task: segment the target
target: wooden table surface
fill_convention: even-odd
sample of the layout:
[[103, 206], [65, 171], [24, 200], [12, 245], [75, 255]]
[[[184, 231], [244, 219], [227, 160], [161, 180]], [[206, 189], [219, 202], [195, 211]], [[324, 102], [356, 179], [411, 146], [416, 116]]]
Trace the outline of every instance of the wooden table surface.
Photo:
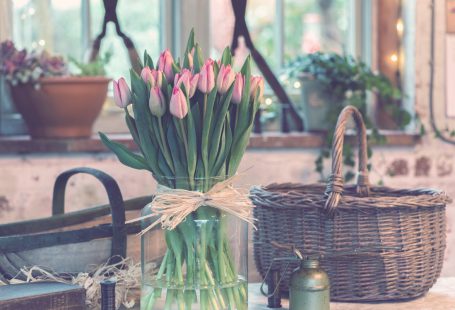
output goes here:
[[[445, 278], [440, 278], [430, 291], [425, 296], [411, 301], [401, 302], [373, 303], [344, 303], [332, 302], [330, 309], [333, 310], [455, 310], [455, 277], [447, 277]], [[249, 310], [270, 310], [267, 306], [267, 299], [260, 292], [260, 284], [256, 283], [249, 283]], [[282, 301], [283, 310], [288, 309], [288, 300], [284, 299]], [[138, 310], [140, 306], [136, 305], [133, 309]]]

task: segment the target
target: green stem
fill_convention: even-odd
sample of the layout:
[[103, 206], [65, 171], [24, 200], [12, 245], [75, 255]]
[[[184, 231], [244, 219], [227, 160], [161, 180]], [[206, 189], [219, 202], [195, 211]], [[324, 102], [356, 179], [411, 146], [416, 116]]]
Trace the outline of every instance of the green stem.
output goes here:
[[160, 140], [162, 145], [162, 149], [164, 154], [165, 159], [171, 170], [174, 174], [175, 176], [175, 169], [170, 152], [169, 147], [166, 141], [166, 140], [162, 123], [162, 118], [160, 117], [158, 117], [158, 124]]
[[207, 103], [207, 94], [204, 94], [203, 109], [203, 115], [202, 119], [204, 119], [205, 115], [206, 117]]
[[188, 142], [186, 133], [184, 127], [183, 120], [178, 120], [179, 125], [181, 133], [182, 138], [184, 143], [185, 152], [186, 154], [186, 158], [188, 158]]

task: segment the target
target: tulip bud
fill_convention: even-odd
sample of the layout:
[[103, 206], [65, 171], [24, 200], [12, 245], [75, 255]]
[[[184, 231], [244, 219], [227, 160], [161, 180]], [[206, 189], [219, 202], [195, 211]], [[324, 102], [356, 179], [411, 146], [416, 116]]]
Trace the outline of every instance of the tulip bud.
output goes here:
[[161, 87], [162, 86], [162, 82], [163, 72], [159, 70], [157, 70], [151, 69], [153, 78], [154, 76], [155, 82], [155, 86]]
[[241, 73], [237, 73], [235, 78], [234, 87], [232, 95], [232, 102], [239, 105], [242, 99], [242, 95], [244, 86], [244, 78], [242, 74]]
[[152, 73], [150, 67], [149, 68], [148, 66], [143, 68], [140, 75], [142, 79], [145, 83], [149, 83], [154, 84], [154, 77], [153, 79]]
[[201, 92], [206, 94], [211, 92], [215, 85], [214, 70], [213, 65], [213, 61], [214, 60], [208, 59], [201, 69], [199, 78], [198, 83], [198, 88]]
[[148, 67], [144, 67], [141, 72], [141, 77], [145, 83], [149, 84], [151, 88], [157, 86], [161, 87], [162, 83], [162, 71], [151, 69]]
[[194, 65], [194, 57], [195, 49], [194, 46], [189, 54], [188, 52], [188, 63], [190, 68], [192, 69]]
[[187, 100], [184, 94], [181, 89], [177, 86], [175, 86], [172, 91], [172, 94], [170, 102], [169, 110], [172, 115], [180, 119], [182, 119], [187, 115], [188, 111]]
[[125, 79], [122, 76], [116, 83], [115, 79], [113, 82], [114, 94], [114, 100], [117, 106], [121, 108], [125, 108], [126, 107], [130, 104], [131, 100], [131, 92], [127, 84]]
[[180, 87], [183, 82], [183, 84], [187, 93], [188, 93], [190, 89], [190, 81], [191, 73], [188, 69], [184, 68], [181, 72], [176, 74], [174, 78], [174, 86], [176, 86]]
[[159, 58], [158, 63], [158, 70], [164, 72], [166, 78], [168, 82], [171, 82], [174, 76], [173, 67], [174, 60], [172, 55], [168, 49], [167, 49], [163, 52], [162, 52]]
[[198, 73], [193, 75], [192, 75], [190, 79], [190, 83], [189, 98], [192, 98], [194, 95], [197, 88], [199, 78], [200, 74]]
[[166, 110], [165, 99], [163, 94], [159, 86], [156, 86], [151, 88], [150, 93], [149, 104], [149, 108], [152, 114], [158, 117], [162, 117], [164, 114]]
[[252, 76], [250, 80], [250, 96], [254, 97], [252, 98], [254, 99], [256, 95], [256, 92], [259, 91], [259, 99], [260, 101], [262, 97], [264, 92], [264, 81], [262, 77], [258, 76]]
[[231, 67], [231, 65], [226, 65], [226, 67], [223, 63], [220, 68], [217, 79], [217, 88], [219, 93], [222, 94], [226, 93], [234, 81], [235, 77], [235, 75], [234, 71]]

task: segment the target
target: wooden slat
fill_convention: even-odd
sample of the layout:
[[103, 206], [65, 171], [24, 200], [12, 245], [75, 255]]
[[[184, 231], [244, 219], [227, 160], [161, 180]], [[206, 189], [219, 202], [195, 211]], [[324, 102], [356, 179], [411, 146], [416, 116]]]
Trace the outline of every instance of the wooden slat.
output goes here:
[[[57, 229], [92, 221], [96, 218], [110, 214], [110, 205], [104, 205], [91, 208], [45, 218], [4, 224], [0, 225], [0, 236], [8, 236], [12, 235], [36, 233]], [[153, 199], [153, 196], [146, 196], [124, 201], [126, 211], [135, 210], [140, 210]]]

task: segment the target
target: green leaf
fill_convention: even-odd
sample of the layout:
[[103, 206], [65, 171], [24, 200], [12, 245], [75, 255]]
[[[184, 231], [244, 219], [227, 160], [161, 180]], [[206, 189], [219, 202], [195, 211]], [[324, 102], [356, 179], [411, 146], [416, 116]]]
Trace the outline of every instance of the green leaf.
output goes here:
[[100, 138], [103, 144], [107, 147], [113, 152], [114, 152], [121, 163], [131, 168], [141, 170], [150, 170], [148, 166], [146, 161], [140, 156], [130, 151], [123, 145], [119, 143], [112, 141], [103, 133], [99, 132]]
[[179, 64], [174, 62], [173, 64], [172, 62], [172, 69], [174, 74], [176, 74], [180, 72], [181, 70], [180, 66]]
[[237, 113], [238, 113], [236, 127], [232, 130], [234, 130], [234, 145], [236, 142], [246, 129], [249, 125], [248, 119], [251, 119], [251, 115], [248, 115], [250, 102], [250, 84], [251, 70], [250, 66], [251, 58], [252, 57], [248, 56], [245, 61], [244, 65], [242, 67], [241, 71], [245, 78], [245, 83], [242, 96], [242, 100], [238, 106]]
[[223, 136], [224, 140], [221, 142], [219, 154], [218, 155], [212, 171], [212, 175], [219, 175], [223, 176], [227, 174], [226, 170], [225, 172], [222, 171], [223, 166], [225, 166], [226, 160], [228, 156], [230, 153], [232, 145], [232, 133], [230, 125], [230, 115], [228, 114], [226, 115], [225, 126]]
[[421, 136], [422, 136], [426, 134], [426, 130], [424, 125], [422, 123], [420, 126], [420, 133], [419, 131], [420, 135]]
[[136, 144], [141, 150], [142, 151], [140, 143], [139, 135], [138, 134], [137, 129], [134, 118], [132, 118], [129, 114], [128, 110], [125, 107], [125, 121], [128, 127], [133, 139]]
[[187, 42], [187, 46], [186, 44], [183, 66], [185, 68], [190, 68], [189, 65], [189, 60], [188, 55], [191, 51], [194, 46], [194, 28], [192, 28], [189, 35]]
[[[205, 95], [201, 97], [203, 102], [200, 103], [200, 107], [203, 112], [203, 122], [201, 142], [201, 155], [204, 166], [205, 175], [207, 176], [209, 171], [209, 160], [208, 156], [209, 142], [209, 136], [211, 132], [212, 117], [217, 91], [215, 87], [209, 95]], [[204, 101], [207, 96], [206, 107], [204, 107]]]
[[226, 47], [223, 52], [221, 59], [221, 64], [228, 65], [228, 64], [231, 65], [232, 63], [232, 56], [231, 51], [229, 47]]
[[181, 178], [187, 176], [187, 170], [184, 165], [185, 159], [183, 158], [184, 150], [182, 146], [178, 143], [178, 139], [176, 130], [174, 125], [172, 122], [168, 128], [167, 135], [167, 139], [174, 164], [175, 170], [175, 177]]
[[162, 175], [162, 173], [158, 166], [157, 160], [158, 154], [158, 146], [154, 140], [154, 136], [151, 132], [152, 127], [151, 120], [151, 114], [148, 105], [148, 97], [147, 88], [145, 84], [135, 71], [130, 70], [134, 113], [138, 134], [144, 156], [148, 164], [153, 170], [154, 174]]
[[204, 63], [204, 60], [202, 55], [202, 51], [199, 45], [196, 42], [195, 47], [195, 53], [193, 58], [194, 66], [194, 73], [199, 73]]
[[[160, 167], [166, 166], [165, 170], [161, 169], [164, 173], [166, 171], [169, 173], [165, 175], [173, 175], [174, 168], [173, 163], [165, 136], [164, 135], [164, 131], [162, 127], [162, 118], [152, 117], [152, 124], [151, 133], [154, 143], [158, 145], [160, 150], [158, 153], [159, 161], [164, 160]], [[160, 135], [163, 134], [163, 137]]]
[[149, 54], [148, 54], [146, 50], [144, 50], [144, 66], [152, 68], [154, 68], [153, 61]]
[[345, 181], [346, 183], [354, 179], [355, 175], [352, 171], [349, 171], [345, 173]]
[[[194, 179], [196, 169], [198, 149], [197, 145], [196, 130], [192, 113], [192, 111], [189, 100], [187, 98], [188, 112], [186, 117], [187, 123], [187, 131], [188, 151], [188, 155], [187, 159], [188, 167], [188, 174], [190, 179]], [[182, 85], [183, 87], [183, 82]]]
[[222, 129], [223, 129], [225, 120], [226, 118], [226, 114], [231, 103], [231, 99], [233, 91], [234, 85], [231, 86], [227, 93], [222, 97], [222, 101], [219, 110], [213, 119], [217, 122], [214, 127], [212, 136], [210, 140], [209, 161], [209, 167], [213, 167], [216, 157], [218, 148], [219, 148]]

